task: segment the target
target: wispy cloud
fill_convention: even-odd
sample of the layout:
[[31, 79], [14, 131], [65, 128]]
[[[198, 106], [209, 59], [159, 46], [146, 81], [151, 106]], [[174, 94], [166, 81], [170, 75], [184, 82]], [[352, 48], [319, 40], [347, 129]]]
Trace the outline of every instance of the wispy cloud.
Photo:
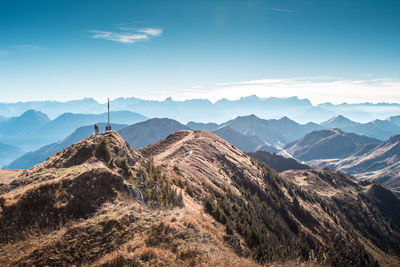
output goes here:
[[0, 50], [0, 56], [4, 56], [9, 54], [13, 52], [12, 51], [6, 50]]
[[123, 43], [129, 44], [130, 43], [134, 43], [142, 41], [149, 40], [150, 38], [159, 36], [163, 33], [162, 29], [156, 28], [146, 28], [134, 30], [128, 28], [120, 27], [120, 32], [100, 31], [96, 30], [90, 31], [92, 34], [89, 38], [99, 39], [103, 39]]
[[22, 52], [35, 52], [44, 49], [43, 47], [37, 45], [27, 44], [24, 44], [20, 45], [11, 45], [6, 47], [6, 49], [0, 49], [0, 56], [3, 56], [15, 53]]
[[22, 44], [20, 45], [15, 45], [14, 47], [21, 50], [25, 52], [32, 52], [41, 50], [45, 49], [42, 47], [37, 45], [27, 44]]
[[291, 13], [292, 13], [295, 11], [286, 9], [274, 8], [267, 8], [270, 10], [278, 12]]

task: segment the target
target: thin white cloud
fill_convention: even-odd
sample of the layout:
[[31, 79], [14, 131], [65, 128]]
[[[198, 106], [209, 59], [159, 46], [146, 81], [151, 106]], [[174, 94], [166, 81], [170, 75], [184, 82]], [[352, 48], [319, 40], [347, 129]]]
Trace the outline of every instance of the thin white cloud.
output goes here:
[[121, 32], [101, 31], [95, 30], [90, 32], [93, 34], [89, 37], [96, 39], [103, 39], [117, 42], [129, 44], [130, 43], [134, 43], [147, 40], [153, 37], [160, 36], [162, 33], [162, 29], [154, 28], [147, 28], [141, 29], [134, 31], [130, 29], [126, 28], [120, 28]]
[[23, 51], [28, 52], [32, 52], [36, 51], [43, 50], [43, 47], [37, 45], [27, 44], [23, 44], [21, 45], [15, 45], [15, 47]]
[[162, 30], [161, 29], [153, 28], [144, 28], [146, 29], [141, 29], [137, 31], [143, 33], [144, 33], [151, 36], [158, 36], [162, 34]]
[[288, 13], [292, 13], [295, 11], [286, 9], [274, 8], [267, 8], [270, 10], [280, 12]]
[[9, 54], [13, 52], [12, 51], [6, 50], [0, 50], [0, 56], [4, 56]]

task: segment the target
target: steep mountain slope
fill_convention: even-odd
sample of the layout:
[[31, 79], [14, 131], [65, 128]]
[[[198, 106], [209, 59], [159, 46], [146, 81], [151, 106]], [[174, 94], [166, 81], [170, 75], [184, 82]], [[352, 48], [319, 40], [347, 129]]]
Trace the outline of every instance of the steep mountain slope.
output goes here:
[[14, 159], [23, 154], [23, 151], [17, 147], [6, 144], [0, 143], [0, 166], [2, 166], [9, 163], [10, 162]]
[[284, 117], [278, 120], [267, 120], [261, 119], [252, 114], [248, 116], [243, 116], [227, 122], [221, 125], [221, 127], [228, 126], [240, 133], [247, 135], [249, 134], [256, 135], [262, 139], [263, 141], [273, 145], [279, 145], [286, 144], [295, 140], [299, 138], [312, 131], [323, 129], [324, 127], [313, 123], [309, 123], [304, 125], [299, 124], [293, 121], [286, 117]]
[[346, 133], [338, 129], [334, 129], [330, 130], [324, 130], [311, 132], [299, 140], [285, 147], [286, 151], [291, 155], [296, 158], [303, 161], [308, 161], [318, 159], [333, 159], [340, 158], [342, 159], [352, 155], [370, 150], [379, 145], [382, 142], [376, 139], [351, 133]]
[[273, 169], [279, 172], [285, 171], [288, 170], [301, 170], [310, 169], [310, 167], [304, 164], [299, 163], [295, 159], [291, 158], [286, 158], [280, 155], [274, 154], [272, 154], [266, 151], [257, 151], [255, 152], [247, 153], [249, 156], [261, 162], [263, 162]]
[[160, 140], [164, 138], [168, 135], [176, 131], [183, 130], [188, 130], [189, 128], [182, 124], [177, 121], [171, 119], [165, 118], [155, 118], [129, 126], [125, 128], [120, 130], [119, 133], [131, 146], [135, 148], [139, 148], [150, 144]]
[[324, 164], [334, 168], [364, 179], [371, 179], [379, 181], [380, 183], [393, 190], [399, 195], [400, 195], [400, 135], [392, 137], [387, 141], [364, 153], [360, 153], [356, 155], [352, 155], [342, 160], [331, 162], [326, 162], [322, 161], [316, 162], [320, 165]]
[[254, 261], [236, 255], [229, 242], [224, 240], [223, 227], [201, 211], [201, 206], [175, 185], [177, 181], [172, 177], [167, 177], [163, 167], [154, 165], [152, 161], [145, 158], [128, 146], [115, 131], [104, 135], [92, 136], [68, 147], [28, 171], [28, 178], [22, 172], [0, 171], [0, 247], [1, 251], [0, 262], [1, 266], [29, 265], [43, 265], [56, 266], [63, 265], [108, 266], [152, 266], [157, 265], [180, 266], [190, 266], [202, 264], [213, 266], [258, 266]]
[[400, 201], [389, 191], [376, 184], [355, 181], [340, 173], [325, 170], [291, 171], [288, 175], [280, 176], [267, 166], [254, 160], [214, 134], [203, 131], [179, 131], [156, 143], [136, 151], [131, 149], [116, 132], [90, 137], [72, 145], [52, 156], [44, 162], [28, 170], [28, 178], [22, 173], [0, 172], [0, 249], [0, 265], [31, 265], [150, 266], [161, 264], [172, 266], [208, 265], [213, 266], [253, 266], [266, 263], [279, 263], [283, 265], [305, 262], [324, 265], [349, 266], [374, 266], [378, 263], [396, 265], [400, 254]]
[[4, 122], [0, 124], [0, 135], [7, 136], [24, 135], [28, 135], [30, 134], [42, 126], [50, 121], [46, 114], [38, 111], [32, 110], [28, 110], [21, 115], [17, 117], [13, 117]]
[[[355, 265], [375, 265], [375, 258], [384, 264], [398, 264], [397, 256], [400, 252], [397, 248], [400, 241], [400, 221], [397, 213], [390, 206], [400, 202], [391, 192], [377, 185], [366, 182], [358, 182], [340, 173], [325, 170], [315, 171], [295, 171], [291, 177], [281, 177], [266, 166], [256, 162], [223, 140], [207, 132], [198, 132], [182, 131], [173, 134], [161, 141], [140, 149], [143, 156], [153, 158], [156, 164], [163, 164], [169, 174], [181, 180], [177, 182], [194, 200], [198, 199], [203, 200], [206, 212], [226, 227], [226, 233], [244, 241], [237, 249], [242, 252], [247, 245], [250, 249], [250, 254], [262, 261], [286, 260], [311, 257], [317, 262], [327, 265], [333, 264], [338, 266]], [[294, 183], [298, 177], [308, 176], [312, 173], [319, 178], [313, 183]], [[330, 184], [329, 192], [325, 191], [314, 192], [314, 188], [324, 188]], [[385, 205], [377, 210], [377, 205]], [[391, 239], [387, 244], [385, 238]], [[371, 193], [379, 190], [379, 194]], [[389, 221], [397, 221], [392, 225]], [[371, 230], [371, 225], [377, 228]]]
[[[93, 134], [93, 125], [88, 126], [84, 126], [77, 129], [68, 137], [58, 142], [47, 145], [35, 151], [29, 152], [14, 160], [5, 167], [7, 169], [27, 169], [33, 167], [33, 166], [42, 162], [47, 158], [52, 155], [62, 150], [68, 146], [81, 140]], [[122, 124], [111, 124], [112, 128], [117, 131], [127, 126]], [[98, 124], [100, 129], [104, 129], [107, 123]]]

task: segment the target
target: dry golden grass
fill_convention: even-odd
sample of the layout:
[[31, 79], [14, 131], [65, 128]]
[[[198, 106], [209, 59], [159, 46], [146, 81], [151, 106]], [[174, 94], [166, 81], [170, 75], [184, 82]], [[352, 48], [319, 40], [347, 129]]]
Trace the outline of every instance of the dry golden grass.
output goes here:
[[[259, 266], [259, 263], [242, 255], [255, 255], [248, 237], [238, 232], [229, 232], [227, 226], [216, 221], [221, 221], [204, 212], [205, 198], [214, 197], [213, 201], [222, 201], [227, 196], [234, 196], [227, 203], [241, 199], [240, 206], [231, 207], [231, 215], [234, 208], [238, 211], [255, 202], [254, 198], [271, 189], [271, 183], [267, 183], [264, 171], [245, 154], [211, 133], [184, 131], [175, 134], [162, 141], [143, 149], [139, 152], [131, 151], [117, 134], [111, 133], [106, 135], [111, 153], [114, 158], [126, 153], [132, 175], [128, 178], [117, 164], [93, 156], [92, 150], [103, 138], [99, 136], [86, 139], [51, 157], [45, 162], [31, 169], [29, 178], [24, 177], [20, 172], [0, 172], [0, 180], [3, 174], [3, 185], [6, 212], [0, 214], [0, 221], [4, 227], [0, 242], [0, 266], [22, 265], [55, 266], [71, 265], [84, 266]], [[315, 189], [319, 198], [328, 199], [337, 195], [347, 201], [351, 209], [357, 202], [357, 191], [344, 180], [335, 182], [329, 180], [330, 175], [287, 173], [280, 177], [271, 171], [269, 179], [277, 179], [274, 190], [281, 193], [274, 200], [287, 209], [287, 218], [274, 221], [275, 217], [268, 217], [267, 234], [273, 236], [278, 234], [269, 230], [273, 223], [282, 225], [283, 230], [289, 218], [298, 226], [299, 232], [297, 236], [307, 234], [315, 239], [319, 246], [329, 246], [330, 234], [347, 233], [347, 229], [363, 242], [369, 253], [378, 259], [388, 256], [359, 232], [355, 232], [343, 215], [337, 223], [310, 189]], [[135, 187], [140, 188], [146, 197], [146, 192], [162, 175], [166, 176], [172, 188], [182, 193], [184, 205], [154, 206], [143, 206], [137, 201]], [[297, 248], [289, 243], [281, 248], [274, 247], [276, 239], [269, 239], [275, 256], [264, 266], [318, 266], [311, 252], [304, 257], [280, 258], [276, 251], [293, 251]], [[161, 172], [159, 176], [143, 175], [147, 181], [140, 181], [139, 177], [147, 160], [142, 156], [153, 157]], [[241, 180], [234, 180], [238, 175], [257, 191], [250, 193], [238, 185]], [[290, 191], [288, 181], [292, 181], [304, 190], [302, 197]], [[295, 200], [308, 213], [296, 216], [293, 207]], [[248, 217], [239, 219], [256, 221], [257, 213], [243, 213]], [[304, 222], [307, 215], [317, 222], [311, 227]], [[273, 204], [257, 198], [261, 204], [271, 208]], [[13, 180], [18, 182], [16, 187], [6, 187]], [[363, 193], [369, 194], [371, 187], [360, 189]], [[370, 213], [365, 203], [360, 207]], [[382, 263], [393, 264], [392, 258]], [[24, 233], [14, 234], [22, 229]], [[271, 213], [277, 217], [280, 213]]]

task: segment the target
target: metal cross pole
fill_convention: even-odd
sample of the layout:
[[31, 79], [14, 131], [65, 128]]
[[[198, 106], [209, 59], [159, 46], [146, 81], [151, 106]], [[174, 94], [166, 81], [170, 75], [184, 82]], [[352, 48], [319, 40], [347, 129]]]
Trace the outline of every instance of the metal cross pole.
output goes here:
[[109, 97], [108, 100], [108, 125], [110, 128], [110, 108]]

